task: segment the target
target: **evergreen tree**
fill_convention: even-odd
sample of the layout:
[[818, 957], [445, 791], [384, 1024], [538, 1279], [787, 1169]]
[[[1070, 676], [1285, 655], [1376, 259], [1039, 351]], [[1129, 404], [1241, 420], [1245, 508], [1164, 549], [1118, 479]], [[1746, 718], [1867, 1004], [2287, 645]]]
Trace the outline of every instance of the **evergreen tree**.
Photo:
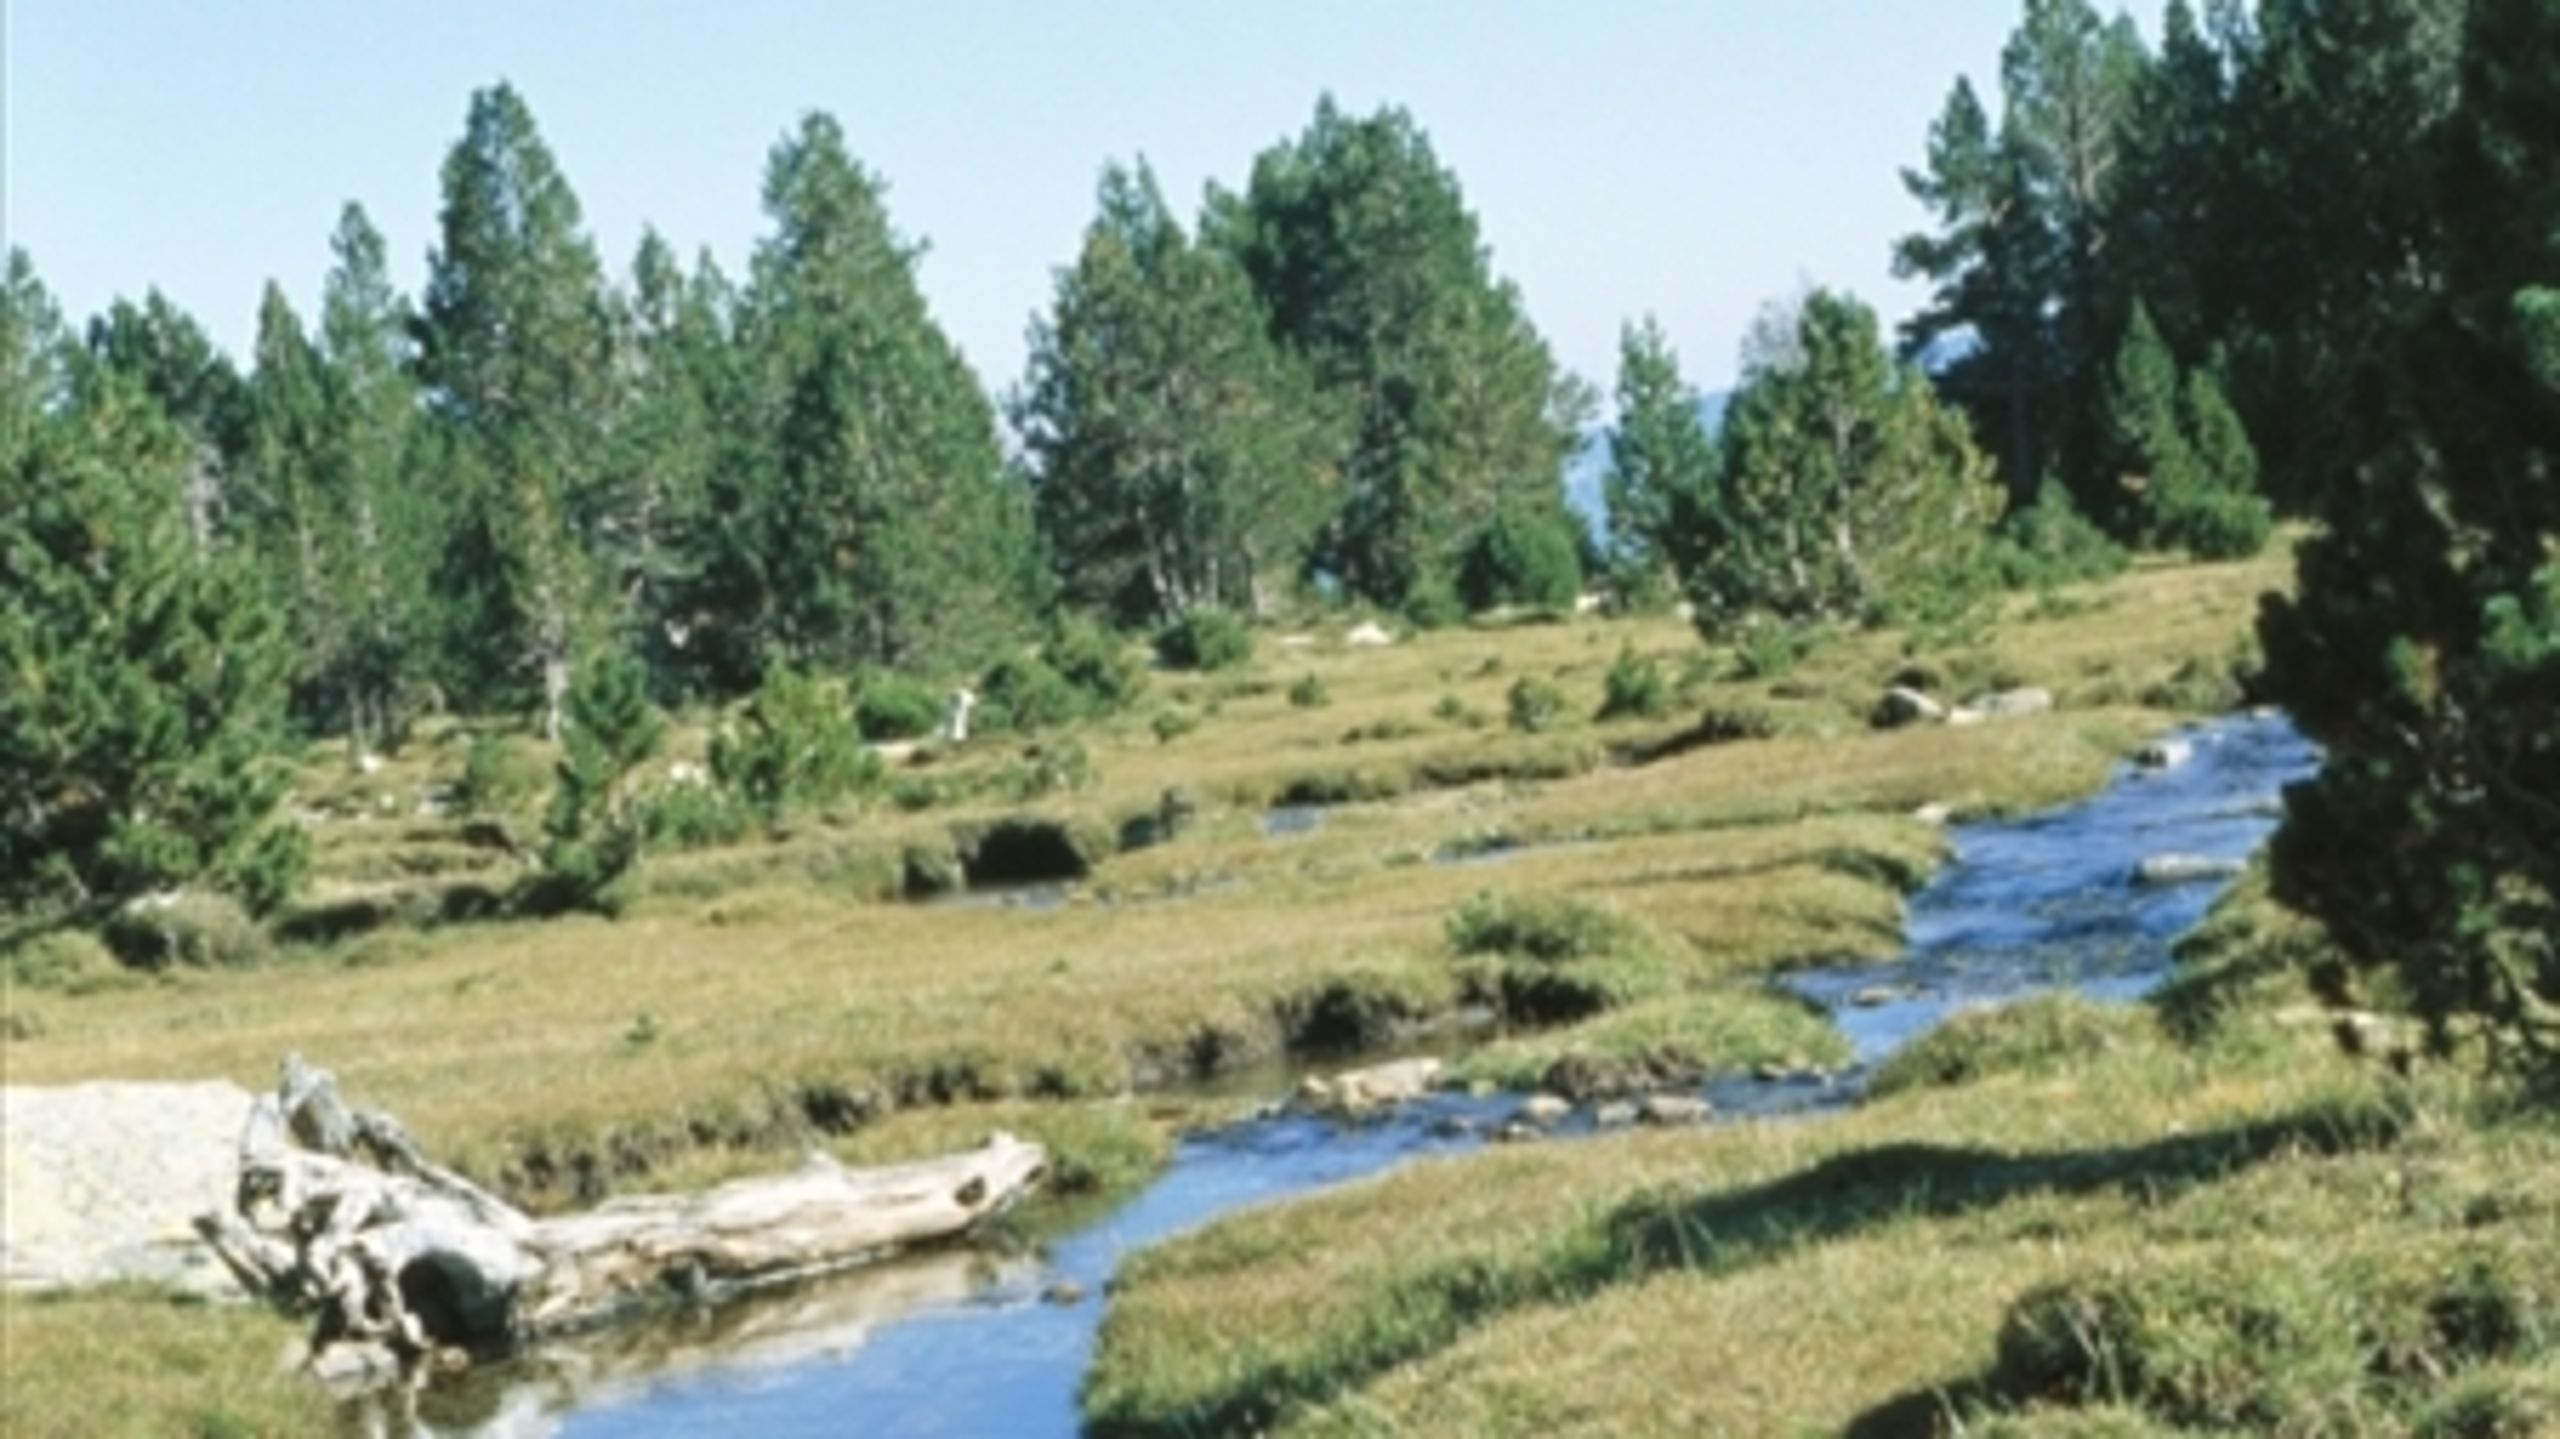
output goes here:
[[1914, 355], [1946, 335], [1965, 335], [1973, 350], [1952, 369], [1950, 389], [2002, 443], [2002, 465], [2013, 499], [2023, 505], [2049, 469], [2058, 469], [2092, 509], [2104, 509], [2103, 474], [2091, 451], [2098, 386], [2113, 337], [2116, 286], [2110, 275], [2112, 201], [2146, 56], [2129, 19], [2105, 20], [2088, 0], [2029, 0], [2002, 56], [2003, 108], [1995, 129], [1970, 86], [1961, 81], [1932, 133], [1926, 170], [1905, 174], [1906, 187], [1935, 213], [1940, 232], [1907, 238], [1896, 247], [1896, 272], [1931, 279], [1937, 296], [1905, 336]]
[[2326, 498], [2324, 531], [2301, 549], [2299, 599], [2271, 598], [2262, 624], [2272, 688], [2328, 751], [2321, 775], [2291, 792], [2273, 856], [2277, 894], [2321, 918], [2351, 957], [2399, 975], [2442, 1045], [2470, 1018], [2485, 1019], [2498, 1053], [2560, 1067], [2560, 732], [2549, 720], [2560, 707], [2560, 441], [2560, 146], [2560, 4], [2550, 0], [2474, 0], [2467, 33], [2459, 107], [2435, 156], [2442, 184], [2434, 206], [2447, 240], [2445, 289], [2353, 399], [2382, 408], [2393, 439]]
[[1211, 241], [1236, 256], [1253, 282], [1276, 337], [1308, 362], [1319, 384], [1350, 409], [1351, 437], [1340, 462], [1345, 497], [1328, 531], [1320, 562], [1353, 593], [1390, 605], [1448, 585], [1471, 540], [1507, 506], [1559, 511], [1561, 466], [1590, 407], [1588, 395], [1559, 370], [1510, 285], [1496, 279], [1457, 182], [1407, 113], [1390, 108], [1362, 121], [1345, 116], [1327, 97], [1306, 133], [1261, 155], [1243, 196], [1212, 196]]
[[446, 521], [419, 473], [418, 389], [410, 374], [409, 309], [388, 278], [383, 241], [360, 206], [351, 203], [344, 208], [331, 245], [334, 262], [324, 286], [319, 338], [324, 366], [323, 472], [334, 538], [331, 588], [343, 627], [341, 660], [332, 681], [353, 743], [367, 748], [403, 730], [414, 691], [431, 670], [434, 605], [428, 589]]
[[760, 453], [730, 474], [714, 503], [737, 515], [718, 556], [714, 589], [745, 601], [751, 652], [776, 654], [802, 666], [961, 666], [992, 654], [1023, 627], [1037, 570], [1026, 498], [1004, 471], [990, 403], [960, 355], [928, 314], [913, 273], [919, 252], [893, 233], [881, 183], [853, 159], [833, 118], [813, 113], [772, 152], [763, 199], [774, 230], [758, 247], [742, 325], [755, 368], [748, 405]]
[[13, 469], [46, 418], [57, 411], [66, 398], [68, 344], [57, 306], [35, 273], [32, 261], [23, 250], [13, 247], [6, 254], [5, 273], [0, 273], [0, 472]]
[[585, 542], [602, 523], [607, 492], [599, 462], [610, 403], [611, 342], [598, 261], [580, 226], [580, 208], [519, 95], [504, 83], [473, 94], [463, 136], [444, 163], [439, 247], [431, 254], [418, 365], [434, 415], [448, 430], [451, 524], [438, 587], [448, 600], [448, 665], [464, 702], [500, 706], [538, 696], [547, 733], [557, 735], [574, 659], [600, 608]]
[[1941, 405], [1918, 370], [1895, 365], [1884, 349], [1873, 311], [1851, 298], [1817, 290], [1791, 320], [1763, 328], [1770, 338], [1746, 359], [1745, 378], [1725, 416], [1719, 479], [1709, 491], [1677, 503], [1672, 551], [1702, 631], [1720, 636], [1758, 615], [1792, 623], [1865, 622], [1966, 600], [1988, 579], [1984, 542], [1999, 510], [1999, 493], [1962, 417]]
[[664, 719], [649, 701], [647, 669], [622, 651], [606, 650], [582, 667], [566, 698], [563, 749], [546, 818], [542, 874], [529, 888], [525, 904], [537, 912], [577, 907], [610, 912], [616, 907], [618, 882], [639, 862], [647, 815], [631, 778], [657, 752], [664, 736]]
[[1622, 330], [1616, 396], [1618, 421], [1609, 438], [1610, 466], [1603, 480], [1609, 535], [1607, 557], [1613, 582], [1622, 594], [1640, 597], [1656, 592], [1670, 570], [1670, 528], [1679, 506], [1707, 493], [1716, 480], [1717, 454], [1699, 409], [1699, 398], [1679, 374], [1678, 358], [1658, 324], [1650, 317]]
[[1075, 265], [1059, 275], [1053, 313], [1033, 327], [1030, 378], [1011, 408], [1032, 463], [1039, 519], [1063, 595], [1135, 625], [1151, 625], [1205, 604], [1252, 613], [1298, 573], [1327, 510], [1337, 436], [1303, 366], [1269, 339], [1251, 286], [1230, 256], [1197, 244], [1168, 211], [1153, 174], [1142, 163], [1134, 171], [1112, 165], [1100, 184], [1099, 209]]
[[2257, 460], [2246, 430], [2209, 369], [2183, 374], [2143, 303], [2135, 303], [2105, 391], [2109, 452], [2119, 482], [2107, 493], [2118, 500], [2119, 529], [2130, 530], [2153, 547], [2186, 549], [2201, 558], [2238, 558], [2260, 551], [2272, 530], [2272, 510], [2257, 488]]
[[338, 717], [331, 708], [344, 700], [338, 681], [345, 658], [346, 616], [333, 574], [341, 542], [327, 492], [325, 379], [321, 359], [281, 290], [271, 282], [262, 296], [255, 342], [255, 366], [247, 386], [244, 452], [232, 505], [283, 623], [292, 656], [296, 710], [315, 729]]
[[140, 305], [120, 299], [89, 325], [86, 357], [74, 373], [78, 385], [90, 390], [125, 382], [139, 389], [177, 428], [186, 441], [184, 504], [190, 534], [199, 551], [209, 551], [224, 537], [230, 502], [229, 475], [243, 442], [246, 389], [238, 373], [197, 322], [154, 289]]
[[727, 295], [706, 258], [697, 277], [681, 270], [670, 247], [652, 229], [641, 240], [622, 313], [618, 396], [603, 541], [605, 560], [619, 592], [618, 614], [628, 630], [626, 642], [671, 680], [701, 681], [703, 668], [693, 648], [688, 604], [700, 592], [699, 548], [713, 519], [707, 512], [715, 476], [722, 461], [721, 408], [733, 383]]
[[0, 479], [0, 901], [15, 907], [104, 907], [166, 887], [209, 880], [267, 908], [291, 890], [303, 855], [298, 832], [269, 822], [289, 775], [278, 757], [287, 655], [256, 585], [231, 555], [203, 550], [188, 531], [187, 489], [197, 445], [133, 378], [111, 369], [91, 376], [77, 404], [39, 419]]

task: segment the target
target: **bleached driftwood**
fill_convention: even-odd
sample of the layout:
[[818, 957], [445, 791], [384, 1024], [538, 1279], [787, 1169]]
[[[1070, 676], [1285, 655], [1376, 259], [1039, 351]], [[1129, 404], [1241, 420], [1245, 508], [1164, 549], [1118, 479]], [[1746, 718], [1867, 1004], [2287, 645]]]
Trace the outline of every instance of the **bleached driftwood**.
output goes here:
[[493, 1347], [596, 1322], [664, 1298], [698, 1299], [855, 1263], [907, 1247], [965, 1235], [1018, 1199], [1046, 1173], [1042, 1147], [1000, 1133], [980, 1149], [913, 1164], [857, 1171], [818, 1154], [789, 1175], [736, 1181], [699, 1194], [628, 1198], [576, 1215], [537, 1221], [425, 1157], [396, 1120], [345, 1105], [328, 1073], [288, 1055], [277, 1093], [260, 1098], [241, 1136], [241, 1176], [232, 1212], [202, 1215], [197, 1228], [253, 1293], [318, 1315], [315, 1350], [353, 1343], [404, 1358], [444, 1349]]

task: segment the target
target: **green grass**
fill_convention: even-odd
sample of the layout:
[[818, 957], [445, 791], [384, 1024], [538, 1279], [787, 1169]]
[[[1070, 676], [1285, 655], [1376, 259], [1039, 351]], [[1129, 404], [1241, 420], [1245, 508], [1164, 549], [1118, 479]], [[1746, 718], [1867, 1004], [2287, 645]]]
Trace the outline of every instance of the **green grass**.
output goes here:
[[[1143, 704], [1061, 736], [991, 738], [896, 771], [887, 795], [645, 862], [626, 916], [511, 924], [474, 917], [518, 878], [533, 795], [495, 824], [420, 811], [421, 798], [462, 778], [473, 731], [438, 723], [367, 775], [337, 745], [317, 748], [295, 801], [316, 813], [316, 881], [278, 959], [102, 983], [92, 955], [52, 949], [25, 962], [54, 987], [12, 986], [0, 1002], [11, 1083], [222, 1077], [261, 1088], [287, 1049], [336, 1068], [352, 1096], [402, 1115], [430, 1150], [538, 1208], [785, 1167], [814, 1144], [858, 1161], [933, 1153], [1009, 1128], [1052, 1146], [1065, 1200], [1122, 1192], [1162, 1166], [1174, 1132], [1223, 1103], [1146, 1096], [1304, 1051], [1380, 1045], [1492, 997], [1538, 1027], [1460, 1057], [1464, 1073], [1526, 1088], [1554, 1076], [1837, 1064], [1845, 1053], [1829, 1028], [1766, 983], [1786, 966], [1896, 951], [1903, 894], [1942, 860], [1942, 835], [1911, 812], [1938, 803], [1967, 816], [2027, 810], [2086, 794], [2131, 745], [2181, 719], [2287, 569], [2280, 554], [2250, 565], [2148, 565], [2058, 607], [2020, 601], [1988, 642], [1929, 656], [1951, 697], [2015, 682], [2055, 689], [2059, 713], [1975, 729], [1872, 732], [1866, 708], [1913, 656], [1895, 633], [1841, 636], [1764, 680], [1668, 618], [1437, 631], [1385, 650], [1352, 650], [1328, 635], [1230, 674], [1158, 676]], [[1269, 1333], [1202, 1318], [1199, 1373], [1138, 1380], [1181, 1259], [1145, 1259], [1098, 1398], [1116, 1415], [1319, 1413], [1318, 1399], [1393, 1401], [1367, 1380], [1570, 1296], [1635, 1291], [1680, 1271], [1622, 1253], [1635, 1188], [1783, 1176], [1821, 1132], [1844, 1144], [1864, 1118], [1764, 1140], [1647, 1136], [1549, 1155], [1492, 1155], [1451, 1195], [1437, 1166], [1389, 1182], [1401, 1235], [1373, 1245], [1358, 1215], [1331, 1241], [1220, 1281], [1237, 1314], [1275, 1295]], [[129, 1297], [10, 1307], [11, 1343], [46, 1344], [45, 1405], [88, 1393], [111, 1431], [128, 1400], [140, 1431], [189, 1433], [198, 1405], [237, 1404], [244, 1432], [298, 1432], [308, 1424], [201, 1378], [228, 1349], [282, 1333], [264, 1320]], [[1049, 912], [901, 904], [911, 875], [956, 864], [974, 838], [1017, 820], [1065, 835], [1092, 868], [1070, 904]], [[1610, 670], [1649, 667], [1680, 677], [1671, 713], [1596, 724]], [[126, 1323], [198, 1349], [130, 1380], [110, 1341]], [[1525, 679], [1563, 696], [1554, 733], [1507, 730], [1508, 694]], [[1264, 837], [1258, 812], [1281, 798], [1336, 805], [1311, 836]], [[1113, 840], [1185, 795], [1177, 836], [1120, 854]], [[1343, 1282], [1337, 1311], [1287, 1298], [1308, 1263]], [[1520, 932], [1495, 945], [1450, 929], [1471, 904]], [[666, 760], [700, 762], [709, 723], [677, 725]], [[2001, 1122], [2044, 1133], [2053, 1105], [2014, 1096]], [[514, 734], [501, 743], [521, 769], [548, 770], [541, 746]], [[2031, 1066], [1987, 1080], [1985, 1093], [2058, 1081]], [[1159, 710], [1200, 720], [1167, 742], [1148, 720]], [[1988, 1119], [1945, 1142], [2011, 1143]], [[1300, 1322], [1340, 1320], [1311, 1354]], [[1949, 1090], [1897, 1099], [1925, 1118]], [[1250, 1222], [1173, 1252], [1234, 1244]], [[1561, 983], [1573, 1005], [1522, 1003]]]

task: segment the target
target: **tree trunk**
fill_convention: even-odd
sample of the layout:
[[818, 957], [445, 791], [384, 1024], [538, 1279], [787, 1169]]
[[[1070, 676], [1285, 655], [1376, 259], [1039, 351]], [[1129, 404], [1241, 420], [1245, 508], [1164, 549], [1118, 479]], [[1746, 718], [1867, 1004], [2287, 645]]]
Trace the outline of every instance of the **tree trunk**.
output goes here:
[[1027, 1193], [1047, 1172], [1042, 1147], [998, 1133], [979, 1149], [913, 1164], [855, 1171], [817, 1153], [791, 1174], [739, 1180], [696, 1195], [629, 1197], [577, 1215], [535, 1220], [425, 1157], [395, 1119], [344, 1105], [329, 1074], [288, 1055], [277, 1094], [261, 1098], [241, 1137], [241, 1176], [233, 1210], [200, 1216], [196, 1227], [252, 1293], [317, 1316], [313, 1361], [335, 1372], [379, 1373], [431, 1351], [499, 1349], [541, 1335], [598, 1323], [673, 1299], [700, 1301], [967, 1235]]

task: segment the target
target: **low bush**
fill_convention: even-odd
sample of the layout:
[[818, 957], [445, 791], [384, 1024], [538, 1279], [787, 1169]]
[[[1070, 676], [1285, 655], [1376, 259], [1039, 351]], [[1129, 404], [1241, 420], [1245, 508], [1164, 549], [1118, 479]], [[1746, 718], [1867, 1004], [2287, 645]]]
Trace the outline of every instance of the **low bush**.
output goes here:
[[1027, 733], [1064, 726], [1095, 712], [1091, 699], [1041, 656], [1015, 655], [999, 661], [980, 681], [981, 706], [977, 714], [978, 727], [993, 732], [1010, 730]]
[[1992, 547], [1993, 562], [2003, 583], [2011, 589], [2047, 589], [2064, 584], [2105, 579], [2122, 572], [2128, 561], [2127, 552], [2078, 509], [2060, 483], [2047, 479], [2032, 504], [2012, 512], [2000, 525]]
[[206, 968], [239, 967], [263, 962], [273, 954], [270, 937], [235, 900], [216, 894], [189, 892], [169, 899], [137, 901], [115, 912], [102, 927], [101, 940], [128, 966], [153, 972], [179, 966]]
[[76, 994], [114, 986], [125, 978], [125, 971], [116, 956], [98, 936], [85, 930], [57, 929], [19, 939], [0, 952], [0, 973], [5, 973], [11, 985], [28, 989]]
[[944, 696], [921, 681], [892, 671], [872, 670], [861, 677], [853, 710], [855, 727], [865, 741], [891, 742], [921, 739], [936, 733], [944, 713]]
[[1150, 729], [1160, 744], [1168, 744], [1197, 730], [1201, 720], [1195, 712], [1177, 708], [1165, 708], [1157, 711], [1150, 720]]
[[1879, 1097], [1906, 1090], [1963, 1085], [1995, 1074], [2054, 1074], [2095, 1061], [2114, 1050], [2140, 1042], [2152, 1022], [2145, 1012], [2121, 1006], [2105, 1006], [2072, 995], [2055, 995], [2000, 1007], [1960, 1013], [1892, 1055], [1876, 1072], [1868, 1092]]
[[474, 735], [465, 751], [463, 772], [454, 794], [462, 812], [489, 818], [528, 812], [545, 787], [546, 768], [528, 740], [488, 733]]
[[1330, 696], [1321, 679], [1312, 673], [1307, 673], [1292, 683], [1287, 692], [1288, 701], [1293, 707], [1305, 709], [1320, 708], [1330, 703]]
[[1145, 669], [1119, 634], [1085, 617], [1072, 615], [1061, 620], [1040, 651], [1043, 662], [1086, 698], [1088, 712], [1102, 715], [1127, 708], [1143, 694], [1146, 683]]
[[1573, 524], [1565, 514], [1507, 506], [1473, 538], [1464, 555], [1458, 582], [1459, 593], [1471, 610], [1483, 611], [1507, 604], [1570, 612], [1581, 588], [1582, 570]]
[[1605, 675], [1603, 699], [1597, 717], [1604, 721], [1623, 717], [1658, 718], [1668, 713], [1672, 703], [1670, 687], [1657, 661], [1649, 656], [1640, 656], [1629, 646], [1622, 646]]
[[1188, 611], [1159, 628], [1154, 640], [1158, 657], [1169, 669], [1211, 672], [1241, 667], [1252, 659], [1254, 642], [1248, 623], [1240, 616], [1219, 608], [1203, 607]]
[[1556, 728], [1567, 719], [1569, 704], [1563, 691], [1553, 682], [1532, 676], [1523, 676], [1510, 688], [1507, 703], [1510, 728], [1521, 733], [1544, 733]]

